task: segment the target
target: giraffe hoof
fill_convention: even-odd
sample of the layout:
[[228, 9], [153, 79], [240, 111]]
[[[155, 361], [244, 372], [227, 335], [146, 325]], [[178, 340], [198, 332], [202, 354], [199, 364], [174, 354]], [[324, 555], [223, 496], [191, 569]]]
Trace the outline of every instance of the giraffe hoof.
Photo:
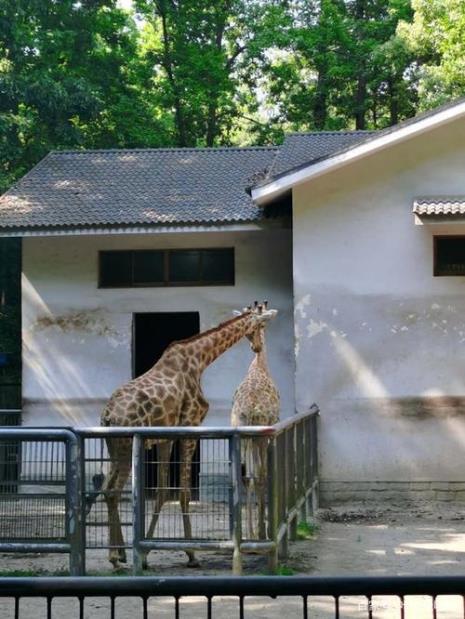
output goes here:
[[189, 559], [188, 564], [187, 562], [186, 567], [191, 568], [198, 568], [200, 567], [200, 563], [197, 559], [193, 558], [195, 559]]

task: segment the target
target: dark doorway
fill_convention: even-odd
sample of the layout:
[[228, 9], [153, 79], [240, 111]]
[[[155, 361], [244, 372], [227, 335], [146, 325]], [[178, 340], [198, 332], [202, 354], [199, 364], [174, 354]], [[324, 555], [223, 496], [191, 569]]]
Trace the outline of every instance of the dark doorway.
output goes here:
[[199, 333], [199, 312], [177, 312], [175, 313], [139, 313], [134, 315], [134, 377], [139, 376], [153, 366], [160, 358], [167, 347], [174, 341], [188, 338]]
[[[167, 347], [174, 341], [185, 339], [199, 333], [200, 323], [198, 312], [172, 312], [168, 313], [135, 313], [133, 325], [134, 330], [133, 339], [134, 343], [133, 352], [133, 373], [134, 377], [141, 375], [153, 366], [160, 358]], [[157, 484], [157, 456], [156, 446], [146, 452], [145, 483], [146, 489], [155, 488]], [[179, 465], [180, 455], [179, 442], [176, 442], [172, 448], [169, 486], [173, 488], [179, 488]], [[192, 495], [193, 500], [198, 498], [198, 483], [200, 468], [200, 445], [198, 444], [193, 460], [191, 483]]]

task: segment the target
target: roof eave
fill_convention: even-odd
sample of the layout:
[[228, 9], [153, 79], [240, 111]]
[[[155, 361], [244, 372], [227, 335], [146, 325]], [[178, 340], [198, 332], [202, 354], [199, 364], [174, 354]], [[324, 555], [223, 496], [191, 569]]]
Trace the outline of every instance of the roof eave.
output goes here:
[[253, 187], [251, 191], [252, 198], [258, 205], [264, 205], [274, 200], [294, 187], [303, 183], [350, 164], [421, 134], [444, 125], [465, 115], [465, 100], [454, 106], [439, 111], [433, 115], [421, 118], [416, 122], [405, 125], [400, 125], [398, 129], [371, 139], [343, 152], [306, 166], [285, 173], [279, 177], [272, 179], [266, 183]]
[[282, 223], [281, 219], [277, 217], [272, 219], [259, 219], [246, 221], [204, 222], [181, 223], [164, 225], [160, 224], [152, 225], [143, 224], [129, 225], [118, 225], [72, 226], [63, 227], [57, 226], [42, 226], [20, 227], [0, 228], [0, 238], [25, 237], [51, 237], [74, 236], [117, 235], [175, 233], [218, 232], [243, 232], [260, 230], [266, 228], [280, 227]]
[[465, 213], [447, 214], [419, 214], [414, 212], [414, 219], [415, 225], [437, 226], [464, 225], [465, 223]]

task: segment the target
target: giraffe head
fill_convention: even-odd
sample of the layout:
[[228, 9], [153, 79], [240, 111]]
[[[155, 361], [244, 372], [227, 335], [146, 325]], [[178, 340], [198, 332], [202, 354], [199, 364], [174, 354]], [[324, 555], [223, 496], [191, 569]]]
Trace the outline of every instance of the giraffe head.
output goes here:
[[249, 312], [250, 316], [249, 328], [247, 329], [246, 336], [250, 342], [253, 353], [259, 353], [263, 349], [264, 341], [264, 333], [265, 327], [268, 321], [276, 317], [278, 312], [274, 309], [268, 309], [268, 301], [259, 304], [256, 300], [253, 305], [243, 309], [243, 312]]

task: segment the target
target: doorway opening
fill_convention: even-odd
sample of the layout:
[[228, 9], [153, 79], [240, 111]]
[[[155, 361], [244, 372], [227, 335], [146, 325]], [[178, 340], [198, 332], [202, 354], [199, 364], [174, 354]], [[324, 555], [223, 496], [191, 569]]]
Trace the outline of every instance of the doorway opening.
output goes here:
[[[174, 341], [185, 339], [198, 334], [200, 330], [200, 318], [198, 312], [166, 312], [162, 313], [134, 313], [133, 328], [133, 377], [137, 377], [151, 368], [161, 357], [166, 348]], [[148, 489], [157, 487], [157, 448], [155, 446], [145, 452], [145, 484]], [[179, 488], [180, 466], [180, 456], [179, 441], [175, 441], [172, 449], [169, 478], [169, 487], [174, 489]], [[192, 463], [191, 488], [191, 495], [194, 500], [198, 499], [200, 464], [200, 444], [197, 444]], [[176, 498], [176, 491], [173, 490], [170, 498]]]

